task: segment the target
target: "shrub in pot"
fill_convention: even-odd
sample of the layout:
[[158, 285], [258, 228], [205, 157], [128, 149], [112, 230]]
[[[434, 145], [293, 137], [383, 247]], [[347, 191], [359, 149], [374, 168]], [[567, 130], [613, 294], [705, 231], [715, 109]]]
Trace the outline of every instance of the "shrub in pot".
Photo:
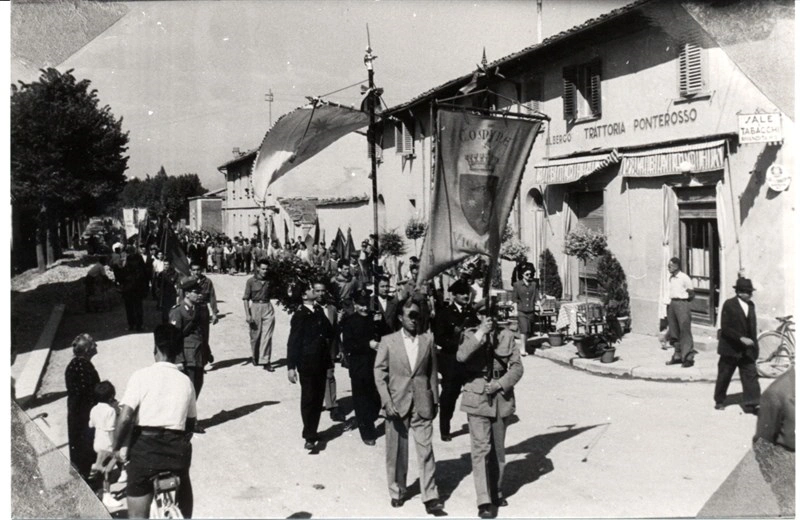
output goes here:
[[561, 299], [563, 288], [562, 283], [559, 276], [557, 263], [553, 255], [548, 248], [541, 253], [539, 260], [539, 268], [540, 278], [542, 285], [542, 290], [545, 295], [551, 296], [557, 299]]
[[597, 266], [597, 274], [598, 282], [604, 289], [602, 300], [607, 313], [610, 317], [623, 318], [628, 327], [627, 320], [630, 313], [630, 299], [628, 291], [626, 276], [622, 267], [618, 260], [610, 251], [606, 251], [601, 257]]

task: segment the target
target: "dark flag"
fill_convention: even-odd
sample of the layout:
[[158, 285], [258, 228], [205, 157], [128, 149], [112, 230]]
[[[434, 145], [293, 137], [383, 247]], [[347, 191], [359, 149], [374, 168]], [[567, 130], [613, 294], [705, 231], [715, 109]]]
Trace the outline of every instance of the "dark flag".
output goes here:
[[283, 224], [284, 222], [284, 233], [285, 239], [284, 244], [288, 247], [289, 242], [290, 244], [289, 229], [286, 221], [284, 219]]
[[439, 158], [434, 187], [429, 226], [422, 248], [419, 281], [429, 279], [476, 253], [489, 256], [489, 277], [492, 272], [499, 253], [502, 232], [511, 209], [528, 158], [541, 123], [534, 121], [440, 110], [437, 131]]
[[184, 276], [190, 276], [190, 265], [187, 257], [179, 242], [178, 238], [172, 230], [169, 221], [165, 221], [162, 227], [162, 235], [159, 243], [165, 259], [169, 259], [174, 269]]
[[315, 227], [313, 245], [319, 245], [320, 241], [320, 229], [318, 216], [315, 222]]
[[348, 228], [347, 236], [347, 240], [344, 249], [344, 254], [343, 258], [346, 258], [349, 262], [350, 255], [356, 252], [357, 250], [354, 244], [350, 228]]
[[277, 240], [280, 245], [280, 241], [277, 234], [274, 223], [274, 218], [270, 218], [270, 222], [269, 241], [271, 245], [275, 240], [276, 242]]

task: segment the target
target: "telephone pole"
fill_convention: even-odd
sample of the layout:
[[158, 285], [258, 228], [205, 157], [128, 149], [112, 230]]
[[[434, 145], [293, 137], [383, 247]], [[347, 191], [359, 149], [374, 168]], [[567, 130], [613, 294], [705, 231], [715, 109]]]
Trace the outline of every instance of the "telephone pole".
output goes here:
[[269, 104], [269, 126], [271, 129], [272, 125], [272, 109], [271, 111], [272, 104], [274, 100], [274, 96], [270, 88], [267, 94], [265, 94], [265, 99]]

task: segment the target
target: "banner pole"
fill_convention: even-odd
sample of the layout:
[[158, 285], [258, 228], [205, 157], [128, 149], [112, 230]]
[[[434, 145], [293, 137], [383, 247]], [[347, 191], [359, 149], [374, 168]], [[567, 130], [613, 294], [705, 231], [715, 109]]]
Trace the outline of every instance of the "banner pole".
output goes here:
[[[375, 249], [373, 256], [373, 274], [377, 276], [378, 268], [378, 254], [380, 246], [379, 239], [378, 212], [377, 160], [375, 147], [376, 143], [375, 134], [376, 130], [375, 125], [375, 110], [376, 95], [374, 79], [373, 61], [377, 57], [373, 55], [369, 39], [369, 29], [367, 24], [367, 29], [368, 43], [364, 60], [365, 65], [368, 71], [368, 90], [369, 124], [367, 136], [371, 169], [373, 216], [374, 241]], [[374, 288], [377, 284], [373, 278]]]

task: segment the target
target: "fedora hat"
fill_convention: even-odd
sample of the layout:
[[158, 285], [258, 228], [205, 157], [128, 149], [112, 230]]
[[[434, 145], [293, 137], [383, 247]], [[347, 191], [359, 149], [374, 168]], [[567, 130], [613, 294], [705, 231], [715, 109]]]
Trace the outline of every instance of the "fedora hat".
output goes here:
[[736, 283], [736, 284], [733, 288], [738, 292], [752, 292], [755, 290], [751, 280], [747, 278], [739, 278]]

